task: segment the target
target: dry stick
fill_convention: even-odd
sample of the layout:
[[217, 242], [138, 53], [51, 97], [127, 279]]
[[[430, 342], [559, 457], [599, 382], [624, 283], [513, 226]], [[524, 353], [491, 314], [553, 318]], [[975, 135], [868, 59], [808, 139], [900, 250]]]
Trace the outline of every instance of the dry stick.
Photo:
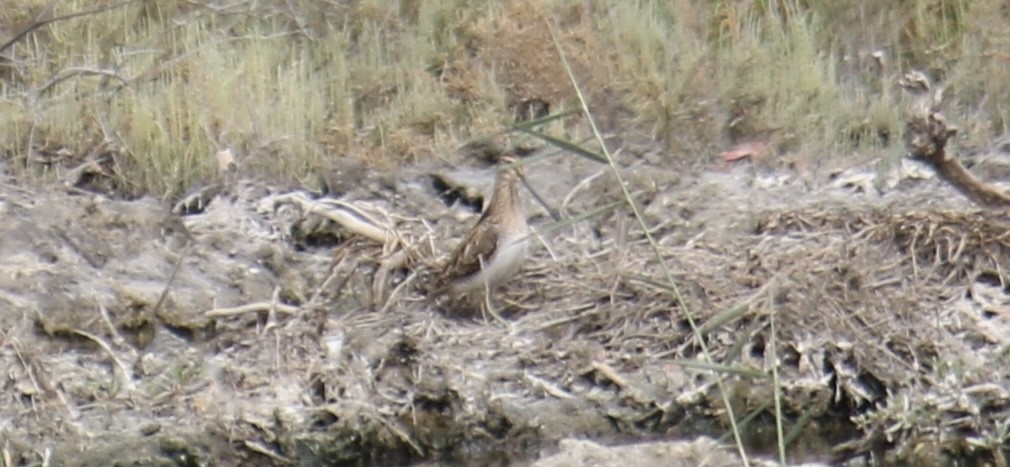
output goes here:
[[307, 214], [316, 214], [333, 221], [346, 228], [352, 232], [373, 240], [381, 244], [398, 241], [395, 231], [391, 228], [383, 225], [383, 223], [361, 208], [352, 203], [338, 200], [330, 200], [326, 202], [308, 199], [303, 193], [292, 193], [285, 195], [277, 196], [274, 204], [287, 203], [296, 204]]
[[592, 175], [581, 180], [570, 190], [561, 203], [561, 209], [567, 212], [568, 206], [578, 191], [589, 186], [592, 181], [606, 173], [608, 169], [604, 169]]
[[61, 21], [101, 13], [122, 7], [137, 2], [150, 0], [129, 0], [119, 3], [84, 11], [53, 18], [45, 19], [40, 19], [52, 11], [53, 6], [58, 2], [54, 0], [38, 15], [31, 25], [21, 31], [12, 38], [2, 45], [0, 45], [0, 52], [4, 51], [33, 31], [48, 24]]
[[379, 311], [380, 314], [384, 313], [390, 309], [395, 303], [397, 298], [402, 290], [415, 279], [417, 275], [417, 271], [413, 271], [398, 285], [393, 289], [382, 308]]
[[[538, 332], [548, 329], [552, 327], [578, 320], [588, 316], [599, 314], [599, 310], [594, 310], [593, 312], [576, 314], [559, 318], [542, 323], [531, 329]], [[597, 305], [593, 303], [584, 304], [578, 305], [567, 310], [560, 310], [569, 313], [578, 313], [593, 308], [597, 307]]]
[[906, 124], [906, 142], [912, 159], [924, 162], [931, 166], [941, 179], [947, 182], [972, 201], [986, 207], [1010, 206], [1010, 196], [982, 182], [975, 177], [954, 157], [947, 153], [945, 147], [948, 140], [956, 134], [956, 128], [947, 125], [943, 116], [937, 112], [932, 112], [926, 116], [912, 116]]
[[79, 329], [73, 329], [72, 332], [76, 334], [92, 341], [99, 345], [110, 357], [113, 361], [114, 365], [114, 370], [123, 387], [127, 389], [127, 392], [131, 393], [136, 389], [125, 365], [117, 356], [111, 347], [102, 339], [96, 335], [90, 333]]
[[373, 305], [377, 305], [384, 300], [385, 294], [389, 276], [393, 271], [403, 266], [407, 260], [407, 255], [404, 249], [400, 249], [379, 262], [379, 266], [376, 270], [373, 276], [372, 287], [372, 296]]
[[[78, 433], [83, 433], [84, 431], [77, 422], [80, 417], [79, 410], [68, 401], [62, 389], [56, 384], [49, 380], [44, 370], [34, 357], [30, 363], [21, 351], [20, 346], [15, 343], [12, 347], [19, 362], [25, 370], [35, 390], [48, 396], [54, 395], [64, 407], [70, 415], [69, 425]], [[34, 398], [31, 398], [32, 411], [38, 413], [38, 408]]]
[[[699, 332], [698, 326], [677, 287], [672, 272], [661, 253], [659, 248], [629, 190], [608, 149], [592, 115], [589, 111], [588, 104], [576, 80], [562, 48], [553, 23], [547, 20], [547, 25], [555, 46], [569, 79], [573, 86], [591, 129], [603, 150], [606, 161], [617, 180], [624, 196], [644, 233], [671, 287], [673, 296], [678, 306], [682, 311], [692, 330], [693, 335], [708, 362], [714, 361], [704, 338]], [[717, 374], [716, 382], [719, 388], [721, 398], [728, 415], [736, 446], [745, 467], [750, 465], [739, 430], [735, 415], [729, 399], [729, 392], [722, 377]]]
[[244, 440], [243, 442], [247, 449], [270, 458], [282, 464], [289, 465], [294, 463], [293, 461], [275, 452], [262, 443], [251, 440]]
[[118, 346], [122, 346], [125, 344], [125, 340], [116, 328], [112, 321], [105, 306], [99, 302], [98, 307], [100, 315], [109, 332], [112, 337], [113, 343]]
[[297, 307], [280, 303], [260, 302], [258, 303], [253, 303], [231, 308], [217, 308], [205, 311], [204, 315], [208, 317], [224, 317], [245, 314], [243, 313], [269, 311], [273, 308], [277, 312], [285, 314], [294, 314], [298, 311]]
[[172, 268], [173, 269], [166, 284], [153, 308], [152, 313], [156, 318], [161, 311], [167, 299], [168, 294], [177, 276], [183, 261], [190, 251], [192, 243], [188, 238], [187, 242]]
[[[28, 361], [24, 357], [21, 351], [19, 343], [16, 339], [12, 339], [11, 347], [15, 355], [25, 371], [36, 393], [45, 393], [47, 388], [43, 388], [40, 384], [35, 375], [35, 371]], [[37, 408], [35, 398], [30, 398], [33, 412], [37, 412]]]
[[273, 303], [266, 301], [267, 302], [250, 303], [239, 306], [235, 306], [228, 308], [219, 308], [209, 309], [203, 312], [204, 316], [211, 317], [215, 317], [232, 316], [257, 311], [270, 311], [272, 307], [279, 312], [286, 314], [294, 314], [298, 311], [298, 307], [289, 305], [282, 303]]
[[533, 375], [528, 371], [524, 371], [523, 376], [536, 387], [538, 387], [548, 394], [559, 399], [574, 399], [575, 396], [546, 380]]
[[612, 367], [607, 363], [600, 361], [592, 361], [591, 368], [604, 376], [617, 386], [633, 400], [640, 403], [648, 403], [650, 399], [645, 392], [641, 390], [621, 375]]
[[626, 379], [618, 374], [612, 367], [604, 362], [597, 361], [593, 361], [591, 365], [593, 369], [599, 372], [610, 381], [622, 389], [626, 389], [629, 385]]
[[903, 88], [913, 94], [919, 94], [919, 104], [913, 109], [906, 123], [904, 138], [911, 158], [926, 163], [932, 167], [938, 176], [974, 202], [987, 207], [1010, 206], [1010, 196], [978, 180], [954, 157], [946, 152], [946, 143], [957, 134], [957, 128], [947, 124], [946, 119], [939, 111], [942, 100], [942, 92], [933, 93], [933, 85], [922, 73], [912, 71], [899, 82]]
[[280, 303], [280, 296], [281, 288], [276, 285], [272, 293], [270, 305], [268, 312], [267, 322], [262, 331], [264, 334], [276, 326], [276, 313], [277, 307]]
[[549, 244], [539, 231], [535, 229], [531, 229], [531, 233], [528, 235], [537, 239], [539, 242], [545, 249], [551, 257], [552, 260], [556, 262], [559, 261], [555, 253]]
[[113, 70], [108, 70], [86, 67], [73, 67], [62, 70], [58, 76], [52, 78], [35, 92], [38, 95], [40, 95], [59, 83], [76, 76], [87, 75], [95, 75], [115, 78], [125, 85], [129, 85], [129, 80], [119, 74]]

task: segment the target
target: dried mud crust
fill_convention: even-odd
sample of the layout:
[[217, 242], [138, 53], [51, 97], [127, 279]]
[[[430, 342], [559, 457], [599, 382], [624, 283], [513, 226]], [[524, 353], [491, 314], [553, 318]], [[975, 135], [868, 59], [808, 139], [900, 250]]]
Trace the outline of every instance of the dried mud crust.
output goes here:
[[[202, 212], [179, 218], [153, 200], [120, 201], [50, 190], [27, 191], [4, 184], [0, 204], [0, 368], [5, 368], [0, 416], [3, 457], [18, 465], [46, 460], [60, 465], [257, 463], [325, 465], [443, 460], [528, 461], [566, 436], [611, 442], [726, 434], [727, 414], [715, 382], [724, 378], [736, 417], [757, 414], [742, 430], [754, 453], [773, 445], [771, 368], [777, 357], [787, 426], [804, 428], [789, 448], [796, 458], [839, 461], [873, 453], [877, 459], [907, 462], [944, 456], [992, 459], [998, 455], [1007, 407], [1006, 327], [1010, 305], [1004, 267], [1010, 262], [1010, 220], [1005, 213], [974, 210], [932, 179], [878, 197], [826, 186], [812, 190], [781, 177], [771, 184], [732, 173], [680, 177], [644, 164], [624, 169], [683, 298], [674, 300], [664, 272], [627, 211], [621, 208], [542, 236], [550, 247], [537, 249], [518, 280], [493, 298], [503, 322], [474, 316], [448, 316], [423, 297], [424, 280], [472, 218], [445, 207], [430, 191], [431, 178], [422, 171], [406, 171], [377, 187], [366, 181], [343, 199], [374, 211], [396, 231], [402, 243], [380, 245], [310, 214], [266, 188], [245, 182], [218, 195]], [[527, 169], [547, 200], [570, 216], [620, 199], [608, 172], [587, 162], [556, 158]], [[712, 373], [685, 316], [688, 309], [701, 330], [713, 361], [730, 370]], [[531, 224], [546, 225], [543, 210], [533, 209]], [[387, 267], [402, 247], [407, 259]]]

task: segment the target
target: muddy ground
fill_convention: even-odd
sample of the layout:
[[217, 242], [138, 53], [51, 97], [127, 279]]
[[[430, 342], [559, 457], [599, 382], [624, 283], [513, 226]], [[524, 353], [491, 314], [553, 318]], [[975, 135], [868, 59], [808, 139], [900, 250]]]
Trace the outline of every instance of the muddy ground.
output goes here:
[[[627, 207], [620, 206], [554, 230], [546, 210], [528, 198], [529, 215], [542, 240], [518, 278], [491, 299], [502, 321], [477, 311], [469, 315], [425, 298], [423, 285], [476, 215], [467, 204], [490, 186], [489, 168], [426, 165], [380, 175], [352, 167], [330, 176], [331, 195], [322, 197], [248, 180], [231, 182], [184, 207], [149, 199], [123, 200], [64, 184], [29, 188], [8, 176], [0, 187], [0, 447], [3, 465], [348, 465], [440, 463], [574, 465], [634, 459], [668, 465], [738, 465], [720, 383], [737, 419], [749, 457], [775, 458], [773, 367], [776, 371], [791, 461], [861, 464], [904, 462], [942, 464], [956, 459], [1001, 464], [1007, 431], [1010, 294], [1005, 275], [1010, 261], [1010, 217], [974, 207], [924, 169], [907, 162], [889, 169], [871, 159], [797, 171], [742, 164], [689, 171], [669, 169], [655, 153], [627, 149], [619, 164], [657, 244], [653, 250]], [[562, 216], [575, 217], [623, 199], [608, 168], [565, 154], [535, 159], [527, 168], [531, 184]], [[368, 218], [391, 238], [383, 244], [347, 229]], [[675, 299], [656, 253], [664, 258], [682, 300]], [[454, 196], [438, 196], [447, 185], [460, 185]], [[688, 311], [705, 340], [693, 338]], [[620, 445], [638, 452], [610, 451], [600, 445]]]

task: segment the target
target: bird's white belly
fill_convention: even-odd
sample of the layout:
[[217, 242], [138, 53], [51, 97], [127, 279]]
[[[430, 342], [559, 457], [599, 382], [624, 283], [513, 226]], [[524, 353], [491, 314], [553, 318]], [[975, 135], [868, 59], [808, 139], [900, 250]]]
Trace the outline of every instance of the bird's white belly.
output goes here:
[[523, 234], [504, 239], [493, 256], [485, 263], [480, 271], [460, 281], [453, 288], [456, 293], [470, 292], [484, 289], [485, 284], [491, 289], [518, 272], [526, 255], [529, 242], [528, 234], [524, 232]]

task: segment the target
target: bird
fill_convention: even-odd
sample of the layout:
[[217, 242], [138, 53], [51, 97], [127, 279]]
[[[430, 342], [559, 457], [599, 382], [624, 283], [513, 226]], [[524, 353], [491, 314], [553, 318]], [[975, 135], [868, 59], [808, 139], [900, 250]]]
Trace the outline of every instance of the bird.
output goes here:
[[456, 247], [442, 269], [439, 280], [441, 292], [465, 296], [471, 300], [481, 293], [487, 292], [511, 279], [521, 267], [528, 250], [530, 233], [519, 192], [519, 181], [525, 174], [517, 157], [509, 155], [500, 157], [492, 195], [482, 215]]

